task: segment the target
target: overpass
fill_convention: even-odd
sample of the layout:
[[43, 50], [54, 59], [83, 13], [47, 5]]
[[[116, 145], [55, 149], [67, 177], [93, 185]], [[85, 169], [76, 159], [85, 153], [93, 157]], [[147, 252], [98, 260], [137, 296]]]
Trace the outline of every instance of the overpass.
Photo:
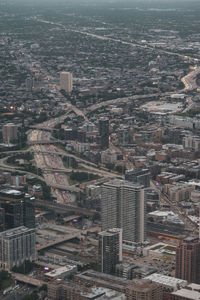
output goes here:
[[54, 131], [58, 131], [61, 129], [57, 129], [53, 127], [52, 128], [43, 126], [35, 126], [31, 125], [33, 126], [28, 126], [29, 129], [39, 130], [51, 132]]
[[45, 284], [46, 284], [46, 282], [30, 277], [29, 276], [17, 273], [11, 272], [12, 276], [14, 277], [16, 281], [25, 283], [26, 284], [33, 286], [40, 287]]
[[63, 236], [58, 239], [49, 241], [50, 242], [46, 242], [46, 239], [44, 244], [40, 244], [36, 246], [36, 250], [38, 251], [46, 249], [54, 246], [67, 241], [71, 240], [75, 238], [79, 238], [81, 237], [80, 233], [74, 233], [67, 235]]
[[46, 141], [48, 140], [35, 140], [33, 141], [28, 141], [28, 145], [38, 145], [39, 144], [43, 145], [50, 144], [56, 144], [61, 143], [65, 144], [63, 141], [51, 140]]
[[47, 201], [37, 200], [35, 200], [35, 204], [39, 206], [44, 206], [58, 212], [67, 213], [70, 211], [75, 213], [75, 214], [88, 216], [92, 216], [96, 214], [98, 212], [94, 210], [90, 210], [83, 208], [71, 205], [65, 204], [52, 203]]
[[65, 190], [73, 192], [78, 193], [82, 190], [81, 189], [74, 186], [64, 185], [56, 184], [48, 182], [47, 185], [53, 188], [58, 189]]

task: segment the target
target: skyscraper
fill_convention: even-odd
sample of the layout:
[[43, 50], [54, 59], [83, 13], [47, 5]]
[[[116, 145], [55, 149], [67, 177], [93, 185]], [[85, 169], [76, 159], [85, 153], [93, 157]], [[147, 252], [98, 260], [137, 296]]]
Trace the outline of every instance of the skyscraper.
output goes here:
[[73, 89], [73, 78], [72, 73], [68, 72], [61, 72], [60, 77], [60, 89], [70, 93]]
[[122, 228], [123, 232], [123, 240], [127, 241], [136, 242], [144, 242], [146, 235], [146, 225], [145, 210], [146, 212], [145, 195], [144, 190], [142, 186], [135, 185], [127, 181], [119, 180], [113, 180], [109, 182], [102, 185], [101, 196], [101, 213], [102, 229], [104, 230], [112, 228]]
[[176, 277], [193, 283], [200, 283], [200, 242], [198, 238], [190, 237], [188, 237], [183, 240], [180, 243], [176, 250]]
[[133, 280], [126, 289], [126, 299], [129, 300], [161, 300], [162, 298], [162, 287], [159, 285], [147, 279], [142, 279], [138, 280]]
[[0, 207], [4, 209], [5, 229], [9, 229], [21, 226], [23, 225], [29, 228], [34, 228], [35, 226], [35, 210], [34, 199], [31, 198], [30, 195], [24, 193], [20, 191], [12, 189], [3, 189], [5, 190], [0, 190]]
[[25, 261], [26, 260], [32, 261], [36, 259], [35, 252], [35, 230], [33, 229], [29, 229], [23, 226], [8, 230], [1, 233], [0, 234], [0, 267], [5, 269], [7, 270], [11, 270], [14, 266], [18, 266], [22, 265]]
[[107, 118], [101, 118], [99, 121], [99, 130], [100, 140], [101, 148], [104, 149], [108, 148], [109, 146], [109, 119]]
[[115, 274], [115, 269], [117, 264], [121, 261], [122, 261], [122, 230], [117, 228], [112, 228], [114, 229], [109, 229], [98, 234], [99, 240], [98, 255], [99, 271], [104, 273], [111, 274]]

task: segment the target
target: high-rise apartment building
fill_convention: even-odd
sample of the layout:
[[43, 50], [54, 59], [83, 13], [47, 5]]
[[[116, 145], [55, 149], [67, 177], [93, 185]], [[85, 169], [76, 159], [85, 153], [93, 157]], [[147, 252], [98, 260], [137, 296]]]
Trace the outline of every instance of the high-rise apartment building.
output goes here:
[[29, 76], [28, 78], [27, 76], [26, 83], [26, 91], [32, 91], [32, 90], [34, 86], [34, 78], [33, 78]]
[[1, 233], [0, 234], [0, 267], [7, 270], [11, 270], [13, 267], [17, 266], [21, 266], [26, 260], [33, 261], [34, 261], [36, 257], [35, 246], [35, 230], [33, 229], [29, 229], [23, 226], [8, 230]]
[[143, 187], [138, 185], [135, 185], [127, 181], [121, 180], [113, 180], [109, 182], [102, 185], [101, 196], [101, 212], [102, 230], [113, 228], [121, 228], [123, 231], [123, 240], [127, 241], [136, 242], [144, 242], [146, 237], [146, 219], [145, 215], [146, 210], [145, 195]]
[[73, 78], [72, 73], [68, 72], [61, 72], [60, 77], [60, 89], [70, 93], [71, 91], [72, 93], [73, 87]]
[[137, 170], [133, 169], [131, 170], [127, 170], [125, 174], [125, 179], [132, 182], [133, 183], [141, 185], [146, 188], [150, 186], [150, 173], [148, 169], [141, 169]]
[[183, 240], [180, 243], [176, 250], [176, 277], [193, 283], [200, 283], [200, 242], [198, 238], [188, 237]]
[[0, 190], [0, 207], [4, 209], [4, 214], [5, 226], [5, 230], [21, 226], [25, 226], [29, 228], [34, 228], [35, 226], [35, 209], [34, 198], [31, 198], [30, 195], [24, 193], [20, 191], [12, 189], [3, 189], [5, 190]]
[[109, 120], [108, 118], [104, 118], [102, 117], [99, 121], [99, 130], [100, 140], [101, 148], [103, 149], [107, 149], [109, 146]]
[[104, 273], [111, 274], [115, 274], [117, 264], [122, 261], [122, 229], [114, 228], [113, 229], [109, 229], [98, 234], [99, 241], [98, 252], [98, 257], [99, 271]]
[[18, 136], [18, 127], [16, 126], [17, 125], [12, 123], [8, 123], [4, 125], [3, 128], [2, 132], [3, 136], [3, 142], [9, 144], [9, 143], [17, 140]]
[[134, 280], [130, 283], [126, 289], [126, 299], [129, 300], [161, 300], [162, 298], [162, 287], [159, 285], [147, 279], [141, 279], [139, 280]]

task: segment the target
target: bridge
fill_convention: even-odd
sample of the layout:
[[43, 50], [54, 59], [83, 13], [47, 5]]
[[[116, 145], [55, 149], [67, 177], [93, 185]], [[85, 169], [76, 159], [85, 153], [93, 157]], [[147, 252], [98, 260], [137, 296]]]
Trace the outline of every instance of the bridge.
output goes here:
[[26, 284], [33, 286], [40, 287], [47, 283], [41, 280], [36, 279], [22, 274], [11, 272], [12, 276], [14, 277], [16, 281], [25, 283]]
[[54, 246], [62, 243], [73, 239], [75, 238], [79, 238], [81, 237], [80, 233], [71, 233], [73, 234], [65, 235], [63, 236], [58, 239], [54, 240], [52, 240], [48, 242], [45, 239], [44, 244], [40, 244], [36, 246], [37, 251], [43, 250]]
[[30, 129], [39, 130], [51, 132], [54, 131], [58, 131], [60, 130], [52, 127], [53, 128], [51, 128], [43, 126], [29, 126], [28, 128]]
[[67, 213], [70, 211], [70, 212], [74, 212], [75, 214], [88, 216], [92, 216], [96, 214], [98, 212], [94, 210], [90, 210], [83, 208], [81, 208], [76, 206], [65, 204], [53, 203], [46, 201], [39, 200], [35, 200], [35, 204], [39, 206], [43, 206], [58, 212]]
[[58, 189], [69, 191], [73, 192], [78, 193], [82, 190], [81, 189], [74, 186], [64, 185], [51, 183], [49, 182], [46, 184], [53, 188]]
[[66, 143], [62, 141], [52, 140], [46, 141], [48, 140], [35, 140], [33, 141], [28, 141], [28, 145], [35, 145], [42, 144], [40, 145], [51, 144], [56, 144], [61, 143], [65, 144]]

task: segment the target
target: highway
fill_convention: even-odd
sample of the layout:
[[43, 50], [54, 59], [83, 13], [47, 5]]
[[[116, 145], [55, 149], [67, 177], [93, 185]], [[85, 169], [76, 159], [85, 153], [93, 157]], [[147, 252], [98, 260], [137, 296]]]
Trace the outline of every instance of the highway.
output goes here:
[[35, 278], [27, 276], [22, 274], [11, 272], [12, 275], [15, 279], [16, 280], [20, 282], [22, 282], [33, 286], [40, 287], [45, 284], [47, 283], [41, 280], [39, 280]]
[[51, 203], [51, 202], [39, 200], [36, 200], [36, 205], [40, 206], [44, 206], [56, 211], [65, 213], [70, 211], [75, 213], [75, 214], [88, 216], [92, 216], [97, 213], [93, 210], [90, 210], [83, 208], [75, 206], [68, 204]]
[[[52, 22], [42, 19], [36, 18], [35, 21], [44, 23], [60, 27], [61, 28], [66, 31], [68, 31], [84, 35], [88, 37], [89, 37], [105, 41], [109, 41], [114, 43], [118, 43], [124, 45], [125, 45], [142, 48], [143, 49], [150, 49], [155, 51], [159, 53], [163, 53], [169, 55], [176, 56], [185, 59], [185, 55], [175, 52], [170, 51], [160, 48], [156, 48], [156, 47], [149, 44], [148, 42], [140, 44], [139, 42], [135, 40], [130, 42], [119, 39], [117, 39], [106, 36], [99, 35], [91, 33], [84, 31], [66, 28], [63, 24], [54, 22]], [[199, 60], [198, 59], [194, 57], [188, 56], [187, 58], [193, 61], [197, 62]]]
[[36, 246], [36, 250], [38, 251], [54, 246], [59, 244], [70, 240], [75, 238], [79, 238], [81, 237], [80, 233], [72, 233], [68, 235], [64, 235], [62, 236], [58, 239], [52, 240], [48, 242], [45, 239], [45, 243], [41, 244], [37, 244]]

